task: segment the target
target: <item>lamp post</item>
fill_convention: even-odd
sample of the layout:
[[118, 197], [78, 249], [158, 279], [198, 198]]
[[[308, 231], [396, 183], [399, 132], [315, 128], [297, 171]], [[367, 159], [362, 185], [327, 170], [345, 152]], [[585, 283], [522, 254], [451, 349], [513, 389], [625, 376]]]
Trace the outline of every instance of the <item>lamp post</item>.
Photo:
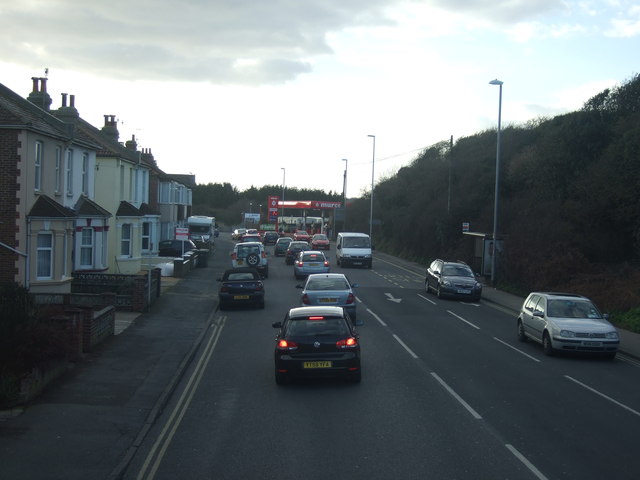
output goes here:
[[374, 186], [374, 177], [375, 155], [375, 142], [376, 138], [375, 135], [367, 135], [373, 139], [373, 144], [372, 167], [371, 193], [370, 217], [369, 228], [369, 236], [372, 242], [372, 232], [373, 210]]
[[345, 167], [343, 183], [343, 231], [346, 231], [346, 214], [347, 204], [346, 200], [347, 196], [347, 183], [348, 163], [348, 159], [343, 159], [341, 160], [345, 162]]
[[499, 106], [498, 115], [497, 138], [496, 161], [495, 186], [494, 203], [493, 241], [493, 249], [491, 263], [491, 284], [495, 287], [496, 258], [498, 253], [497, 242], [498, 204], [499, 206], [499, 183], [500, 161], [501, 135], [501, 117], [502, 95], [502, 88], [503, 82], [497, 79], [493, 79], [489, 84], [499, 86]]
[[250, 203], [250, 214], [252, 214], [252, 207], [253, 203], [251, 201]]
[[285, 186], [285, 177], [286, 169], [283, 167], [281, 167], [282, 172], [283, 170], [282, 190], [282, 195], [281, 200], [282, 204], [281, 213], [281, 219], [284, 215], [284, 206]]

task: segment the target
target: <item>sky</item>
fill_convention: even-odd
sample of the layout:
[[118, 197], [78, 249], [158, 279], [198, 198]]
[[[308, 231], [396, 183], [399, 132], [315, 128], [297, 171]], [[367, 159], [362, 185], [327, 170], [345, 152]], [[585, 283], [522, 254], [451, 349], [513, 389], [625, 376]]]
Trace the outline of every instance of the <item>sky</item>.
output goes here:
[[195, 174], [197, 184], [229, 182], [240, 190], [267, 185], [316, 189], [342, 193], [345, 168], [348, 198], [359, 196], [415, 159], [427, 146], [497, 128], [500, 87], [488, 84], [493, 78], [502, 81], [502, 126], [514, 125], [579, 109], [593, 95], [630, 80], [639, 71], [637, 61], [640, 48], [640, 4], [633, 0], [183, 0], [0, 0], [0, 83], [26, 98], [32, 88], [31, 77], [46, 77], [53, 110], [62, 106], [61, 94], [75, 95], [75, 105], [82, 118], [99, 128], [104, 125], [104, 115], [116, 115], [121, 142], [136, 137], [140, 148], [150, 149], [159, 167], [168, 174]]

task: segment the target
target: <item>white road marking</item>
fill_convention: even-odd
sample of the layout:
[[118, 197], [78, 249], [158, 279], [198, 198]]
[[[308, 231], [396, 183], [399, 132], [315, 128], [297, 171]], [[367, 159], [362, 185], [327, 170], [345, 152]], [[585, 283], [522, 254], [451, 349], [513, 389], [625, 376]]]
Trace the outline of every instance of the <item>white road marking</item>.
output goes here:
[[483, 417], [479, 414], [466, 402], [443, 380], [434, 372], [431, 372], [431, 374], [450, 394], [462, 405], [463, 405], [474, 418], [479, 420]]
[[419, 358], [403, 341], [395, 334], [393, 334], [393, 336], [399, 344], [405, 348], [405, 349], [414, 359], [418, 359]]
[[547, 477], [543, 474], [525, 457], [514, 447], [509, 444], [505, 444], [505, 447], [519, 460], [540, 480], [547, 480]]
[[454, 313], [449, 310], [447, 310], [447, 312], [460, 320], [466, 323], [472, 327], [476, 329], [480, 330], [480, 327], [470, 322], [458, 315]]
[[540, 362], [540, 360], [532, 356], [513, 346], [501, 340], [496, 337], [493, 337], [494, 339], [495, 340], [512, 349], [536, 362]]
[[617, 405], [621, 407], [638, 416], [640, 416], [640, 412], [637, 411], [629, 407], [599, 391], [575, 379], [568, 375], [563, 375], [568, 379], [572, 381], [586, 389]]

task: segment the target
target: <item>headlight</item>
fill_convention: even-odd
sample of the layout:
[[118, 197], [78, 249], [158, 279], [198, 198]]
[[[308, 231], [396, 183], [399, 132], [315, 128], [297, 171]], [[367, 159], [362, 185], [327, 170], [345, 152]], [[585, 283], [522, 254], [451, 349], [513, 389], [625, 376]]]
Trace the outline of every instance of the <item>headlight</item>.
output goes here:
[[575, 332], [567, 330], [561, 330], [560, 332], [560, 336], [563, 337], [573, 338], [576, 336], [575, 333]]
[[443, 280], [442, 283], [442, 285], [446, 286], [450, 286], [451, 284], [452, 283], [448, 280]]
[[605, 335], [606, 338], [609, 339], [618, 339], [619, 337], [617, 331], [613, 331], [611, 332], [607, 332]]

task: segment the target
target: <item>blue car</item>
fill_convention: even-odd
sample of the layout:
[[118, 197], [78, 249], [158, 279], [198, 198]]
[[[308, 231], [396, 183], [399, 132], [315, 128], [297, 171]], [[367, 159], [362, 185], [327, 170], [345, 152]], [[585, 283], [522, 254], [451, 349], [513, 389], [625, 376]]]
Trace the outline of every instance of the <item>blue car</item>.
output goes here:
[[294, 278], [299, 279], [306, 278], [309, 274], [324, 273], [329, 273], [330, 269], [329, 260], [322, 251], [303, 251], [298, 254], [298, 256], [294, 262]]

